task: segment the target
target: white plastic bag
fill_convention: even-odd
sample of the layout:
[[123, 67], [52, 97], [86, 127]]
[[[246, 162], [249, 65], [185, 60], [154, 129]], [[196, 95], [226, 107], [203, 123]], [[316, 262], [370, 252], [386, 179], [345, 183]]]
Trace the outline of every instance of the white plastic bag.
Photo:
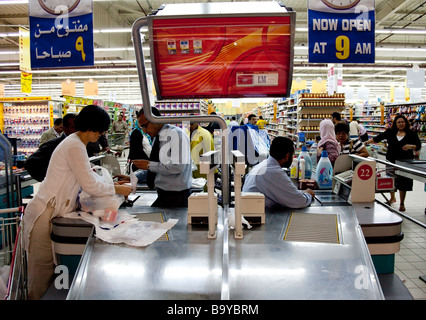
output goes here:
[[[117, 216], [118, 209], [124, 200], [124, 196], [116, 194], [112, 196], [108, 195], [108, 196], [95, 197], [83, 191], [79, 194], [79, 201], [81, 208], [83, 211], [92, 213], [94, 216], [101, 217], [105, 221], [115, 221]], [[98, 173], [97, 177], [102, 181], [113, 185], [114, 183], [112, 178], [107, 169], [96, 165], [93, 169]]]
[[[228, 225], [229, 229], [234, 229], [235, 227], [235, 213], [233, 212], [229, 212], [228, 215]], [[252, 227], [249, 223], [244, 217], [245, 216], [241, 216], [242, 221], [242, 225], [246, 225], [247, 229], [251, 229]]]
[[130, 165], [130, 183], [132, 190], [132, 194], [134, 194], [136, 192], [137, 188], [138, 179], [135, 174], [132, 168], [132, 165]]

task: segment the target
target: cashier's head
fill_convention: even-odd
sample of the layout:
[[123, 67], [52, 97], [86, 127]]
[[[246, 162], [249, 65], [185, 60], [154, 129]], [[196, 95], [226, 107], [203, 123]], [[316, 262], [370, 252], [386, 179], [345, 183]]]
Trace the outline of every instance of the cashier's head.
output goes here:
[[278, 161], [281, 167], [289, 167], [291, 164], [293, 159], [294, 151], [294, 145], [292, 140], [286, 137], [278, 136], [273, 139], [270, 148], [270, 156], [271, 156]]
[[[147, 134], [151, 137], [156, 137], [163, 126], [163, 124], [153, 123], [147, 120], [145, 116], [143, 108], [138, 112], [137, 116], [138, 122], [139, 127], [143, 130], [143, 132]], [[152, 115], [159, 117], [161, 116], [161, 115], [158, 109], [154, 107], [151, 107], [151, 111]]]

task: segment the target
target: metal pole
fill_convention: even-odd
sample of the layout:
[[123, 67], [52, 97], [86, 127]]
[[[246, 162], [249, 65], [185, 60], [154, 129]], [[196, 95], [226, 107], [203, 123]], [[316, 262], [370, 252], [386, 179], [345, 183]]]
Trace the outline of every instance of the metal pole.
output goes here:
[[[148, 83], [146, 74], [140, 29], [145, 26], [148, 26], [147, 17], [142, 17], [134, 22], [132, 29], [132, 34], [135, 51], [139, 80], [143, 103], [144, 114], [147, 120], [153, 123], [165, 124], [174, 123], [181, 123], [185, 121], [210, 122], [214, 122], [219, 123], [221, 131], [227, 130], [227, 125], [224, 119], [219, 116], [189, 116], [167, 117], [160, 117], [154, 116], [151, 112], [151, 103], [149, 98]], [[222, 170], [222, 196], [223, 206], [228, 205], [230, 196], [229, 191], [229, 165], [227, 161], [228, 143], [227, 135], [222, 135], [222, 148], [221, 153], [222, 164], [221, 162]], [[150, 57], [153, 64], [154, 64], [154, 57]]]

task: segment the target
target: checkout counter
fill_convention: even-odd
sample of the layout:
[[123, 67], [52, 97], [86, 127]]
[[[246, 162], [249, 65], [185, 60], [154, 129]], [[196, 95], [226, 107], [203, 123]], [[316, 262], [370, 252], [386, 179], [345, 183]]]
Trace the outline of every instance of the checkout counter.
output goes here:
[[[237, 237], [228, 225], [228, 215], [235, 210], [227, 206], [217, 208], [216, 239], [209, 239], [207, 225], [188, 224], [188, 208], [152, 208], [148, 206], [156, 197], [155, 193], [145, 193], [134, 203], [133, 207], [123, 209], [133, 214], [137, 214], [149, 219], [160, 215], [164, 221], [174, 217], [180, 221], [167, 233], [167, 237], [146, 247], [135, 247], [106, 243], [90, 235], [68, 295], [67, 299], [231, 299], [385, 299], [372, 256], [370, 238], [377, 238], [377, 229], [381, 232], [390, 226], [398, 232], [398, 219], [384, 224], [386, 213], [372, 201], [350, 205], [350, 201], [344, 201], [330, 190], [318, 191], [319, 199], [334, 198], [340, 204], [315, 201], [309, 207], [302, 209], [278, 209], [265, 211], [265, 222], [243, 230], [243, 237]], [[384, 232], [386, 238], [390, 233]]]

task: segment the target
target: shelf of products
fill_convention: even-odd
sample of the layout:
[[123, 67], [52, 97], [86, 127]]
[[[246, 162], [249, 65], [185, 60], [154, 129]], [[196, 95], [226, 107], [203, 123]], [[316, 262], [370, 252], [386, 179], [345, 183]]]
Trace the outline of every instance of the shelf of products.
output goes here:
[[[166, 117], [181, 116], [187, 116], [191, 114], [200, 115], [208, 115], [208, 104], [206, 100], [193, 100], [183, 99], [181, 100], [164, 100], [155, 102], [155, 107], [160, 111], [161, 115]], [[175, 123], [174, 125], [182, 128], [182, 124]]]
[[18, 155], [30, 155], [38, 149], [39, 143], [42, 133], [50, 128], [53, 124], [54, 119], [62, 117], [62, 103], [57, 101], [51, 101], [49, 96], [30, 99], [14, 98], [0, 99], [2, 114], [1, 120], [2, 132], [10, 138], [18, 138], [17, 149]]
[[155, 106], [160, 112], [164, 116], [179, 116], [188, 115], [192, 113], [197, 114], [208, 114], [208, 103], [204, 100], [165, 100], [163, 101], [156, 101]]
[[411, 125], [412, 130], [418, 133], [419, 137], [422, 142], [426, 142], [426, 101], [422, 102], [410, 103], [402, 103], [390, 104], [386, 105], [388, 118], [389, 123], [390, 121], [391, 123], [397, 114], [401, 114], [405, 116], [409, 121]]
[[340, 112], [345, 109], [345, 95], [340, 93], [331, 95], [316, 93], [301, 93], [296, 98], [292, 98], [278, 102], [277, 129], [280, 135], [286, 136], [290, 138], [295, 142], [296, 146], [299, 146], [299, 137], [302, 132], [305, 136], [305, 140], [315, 140], [315, 138], [319, 133], [319, 125], [322, 120], [326, 118], [331, 118], [331, 114], [336, 111]]
[[354, 119], [355, 118], [359, 119], [361, 125], [366, 129], [368, 134], [370, 138], [375, 136], [385, 131], [385, 125], [381, 123], [381, 114], [380, 105], [363, 104], [358, 107], [359, 112], [355, 113]]

